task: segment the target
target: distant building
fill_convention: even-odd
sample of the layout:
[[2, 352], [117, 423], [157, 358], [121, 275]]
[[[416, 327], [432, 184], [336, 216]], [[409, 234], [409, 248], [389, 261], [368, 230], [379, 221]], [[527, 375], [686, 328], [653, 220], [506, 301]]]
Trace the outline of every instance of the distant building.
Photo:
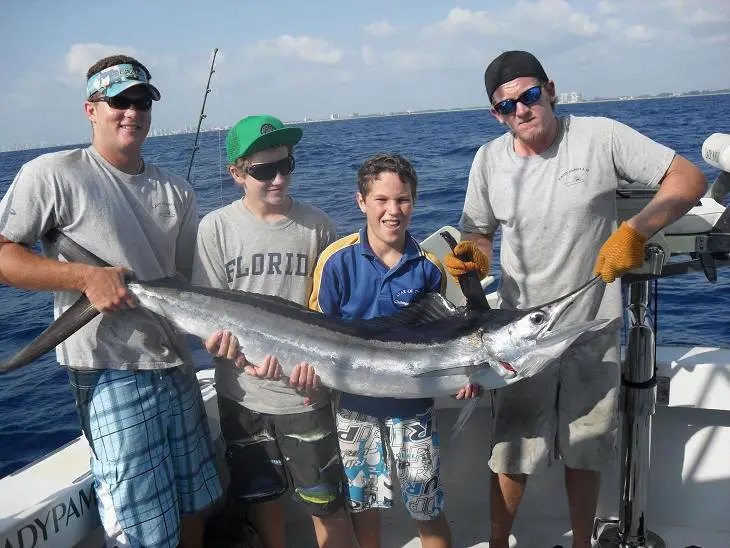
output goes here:
[[558, 102], [564, 104], [576, 103], [583, 102], [583, 96], [578, 92], [572, 91], [574, 92], [564, 92], [559, 94], [558, 98]]

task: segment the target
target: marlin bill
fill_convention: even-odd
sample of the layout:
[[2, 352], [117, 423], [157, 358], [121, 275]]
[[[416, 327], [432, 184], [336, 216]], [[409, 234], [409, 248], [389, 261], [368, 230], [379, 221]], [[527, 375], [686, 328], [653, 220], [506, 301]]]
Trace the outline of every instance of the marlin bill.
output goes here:
[[[148, 282], [132, 281], [127, 284], [139, 306], [165, 319], [180, 331], [206, 339], [216, 330], [226, 329], [236, 336], [248, 360], [259, 364], [267, 354], [276, 355], [286, 375], [298, 363], [305, 361], [314, 366], [324, 385], [337, 390], [363, 395], [408, 398], [434, 397], [454, 394], [467, 383], [476, 383], [487, 389], [502, 387], [534, 375], [554, 361], [579, 337], [583, 340], [619, 329], [621, 319], [588, 321], [566, 326], [559, 325], [560, 316], [592, 283], [569, 295], [545, 305], [528, 310], [476, 309], [458, 308], [438, 294], [427, 294], [394, 316], [368, 320], [346, 320], [327, 316], [281, 298], [239, 291], [193, 286], [173, 277]], [[41, 335], [0, 367], [1, 372], [23, 366], [69, 337], [98, 313], [83, 295], [77, 303], [67, 310]]]

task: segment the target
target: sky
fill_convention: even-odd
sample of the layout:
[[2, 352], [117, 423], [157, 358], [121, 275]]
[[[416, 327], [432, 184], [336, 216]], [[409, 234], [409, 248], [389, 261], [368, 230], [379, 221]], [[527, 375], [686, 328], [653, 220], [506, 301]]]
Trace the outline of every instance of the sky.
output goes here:
[[206, 126], [230, 126], [246, 115], [266, 112], [287, 120], [394, 111], [487, 106], [482, 77], [487, 64], [502, 51], [520, 48], [538, 56], [559, 92], [578, 91], [585, 97], [649, 94], [730, 88], [730, 0], [517, 0], [371, 0], [207, 1], [130, 0], [108, 3], [71, 0], [0, 0], [0, 65], [5, 76], [0, 82], [0, 149], [25, 144], [51, 145], [80, 142], [89, 139], [89, 125], [83, 111], [86, 69], [99, 59], [116, 52], [132, 55], [148, 67], [163, 99], [153, 107], [153, 128], [173, 129], [197, 125], [214, 47], [219, 49], [206, 108]]

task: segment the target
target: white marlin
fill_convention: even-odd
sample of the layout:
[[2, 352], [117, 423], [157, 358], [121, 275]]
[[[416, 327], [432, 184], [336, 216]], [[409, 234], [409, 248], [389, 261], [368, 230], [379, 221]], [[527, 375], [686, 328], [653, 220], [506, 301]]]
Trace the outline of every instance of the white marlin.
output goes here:
[[[259, 364], [267, 354], [276, 355], [286, 375], [303, 360], [314, 366], [323, 385], [338, 390], [362, 395], [413, 398], [453, 395], [467, 383], [476, 383], [487, 389], [502, 387], [538, 373], [558, 357], [576, 340], [618, 329], [621, 320], [593, 320], [566, 326], [556, 325], [561, 315], [592, 283], [565, 297], [531, 310], [501, 310], [456, 308], [439, 294], [427, 294], [395, 316], [368, 320], [345, 320], [324, 315], [282, 298], [237, 291], [194, 286], [173, 278], [146, 282], [132, 281], [127, 285], [141, 307], [166, 319], [179, 330], [207, 340], [218, 329], [228, 330], [237, 337], [249, 361]], [[96, 315], [94, 307], [83, 296], [38, 338], [0, 367], [4, 371], [19, 367], [60, 343]]]
[[[481, 308], [457, 308], [438, 294], [427, 294], [394, 316], [368, 320], [344, 320], [323, 315], [281, 298], [245, 292], [194, 286], [173, 278], [147, 282], [133, 281], [127, 284], [141, 307], [167, 320], [180, 330], [206, 340], [218, 329], [227, 329], [237, 337], [248, 359], [259, 364], [268, 353], [277, 356], [285, 374], [290, 374], [295, 364], [306, 361], [314, 366], [324, 385], [337, 390], [363, 395], [415, 398], [453, 395], [468, 383], [475, 383], [487, 389], [502, 387], [534, 375], [547, 367], [580, 337], [582, 342], [620, 328], [621, 319], [587, 321], [567, 326], [557, 324], [564, 311], [582, 294], [601, 279], [596, 277], [581, 288], [555, 301], [524, 311]], [[0, 366], [0, 373], [23, 366], [65, 340], [99, 313], [83, 294], [80, 299], [62, 314], [36, 339]], [[70, 260], [103, 266], [109, 265], [56, 229], [45, 234], [45, 244]], [[459, 431], [478, 401], [471, 400], [463, 410], [454, 430]], [[602, 337], [593, 344], [608, 344], [609, 337]]]

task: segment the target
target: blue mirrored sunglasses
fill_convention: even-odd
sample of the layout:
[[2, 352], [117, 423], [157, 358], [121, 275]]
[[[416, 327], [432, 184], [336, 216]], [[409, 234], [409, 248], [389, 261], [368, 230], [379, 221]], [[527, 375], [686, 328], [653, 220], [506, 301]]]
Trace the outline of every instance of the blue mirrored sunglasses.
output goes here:
[[526, 106], [531, 106], [541, 99], [543, 83], [525, 90], [517, 99], [507, 99], [499, 102], [493, 105], [494, 110], [502, 115], [506, 115], [514, 113], [517, 107], [517, 103], [519, 102]]

